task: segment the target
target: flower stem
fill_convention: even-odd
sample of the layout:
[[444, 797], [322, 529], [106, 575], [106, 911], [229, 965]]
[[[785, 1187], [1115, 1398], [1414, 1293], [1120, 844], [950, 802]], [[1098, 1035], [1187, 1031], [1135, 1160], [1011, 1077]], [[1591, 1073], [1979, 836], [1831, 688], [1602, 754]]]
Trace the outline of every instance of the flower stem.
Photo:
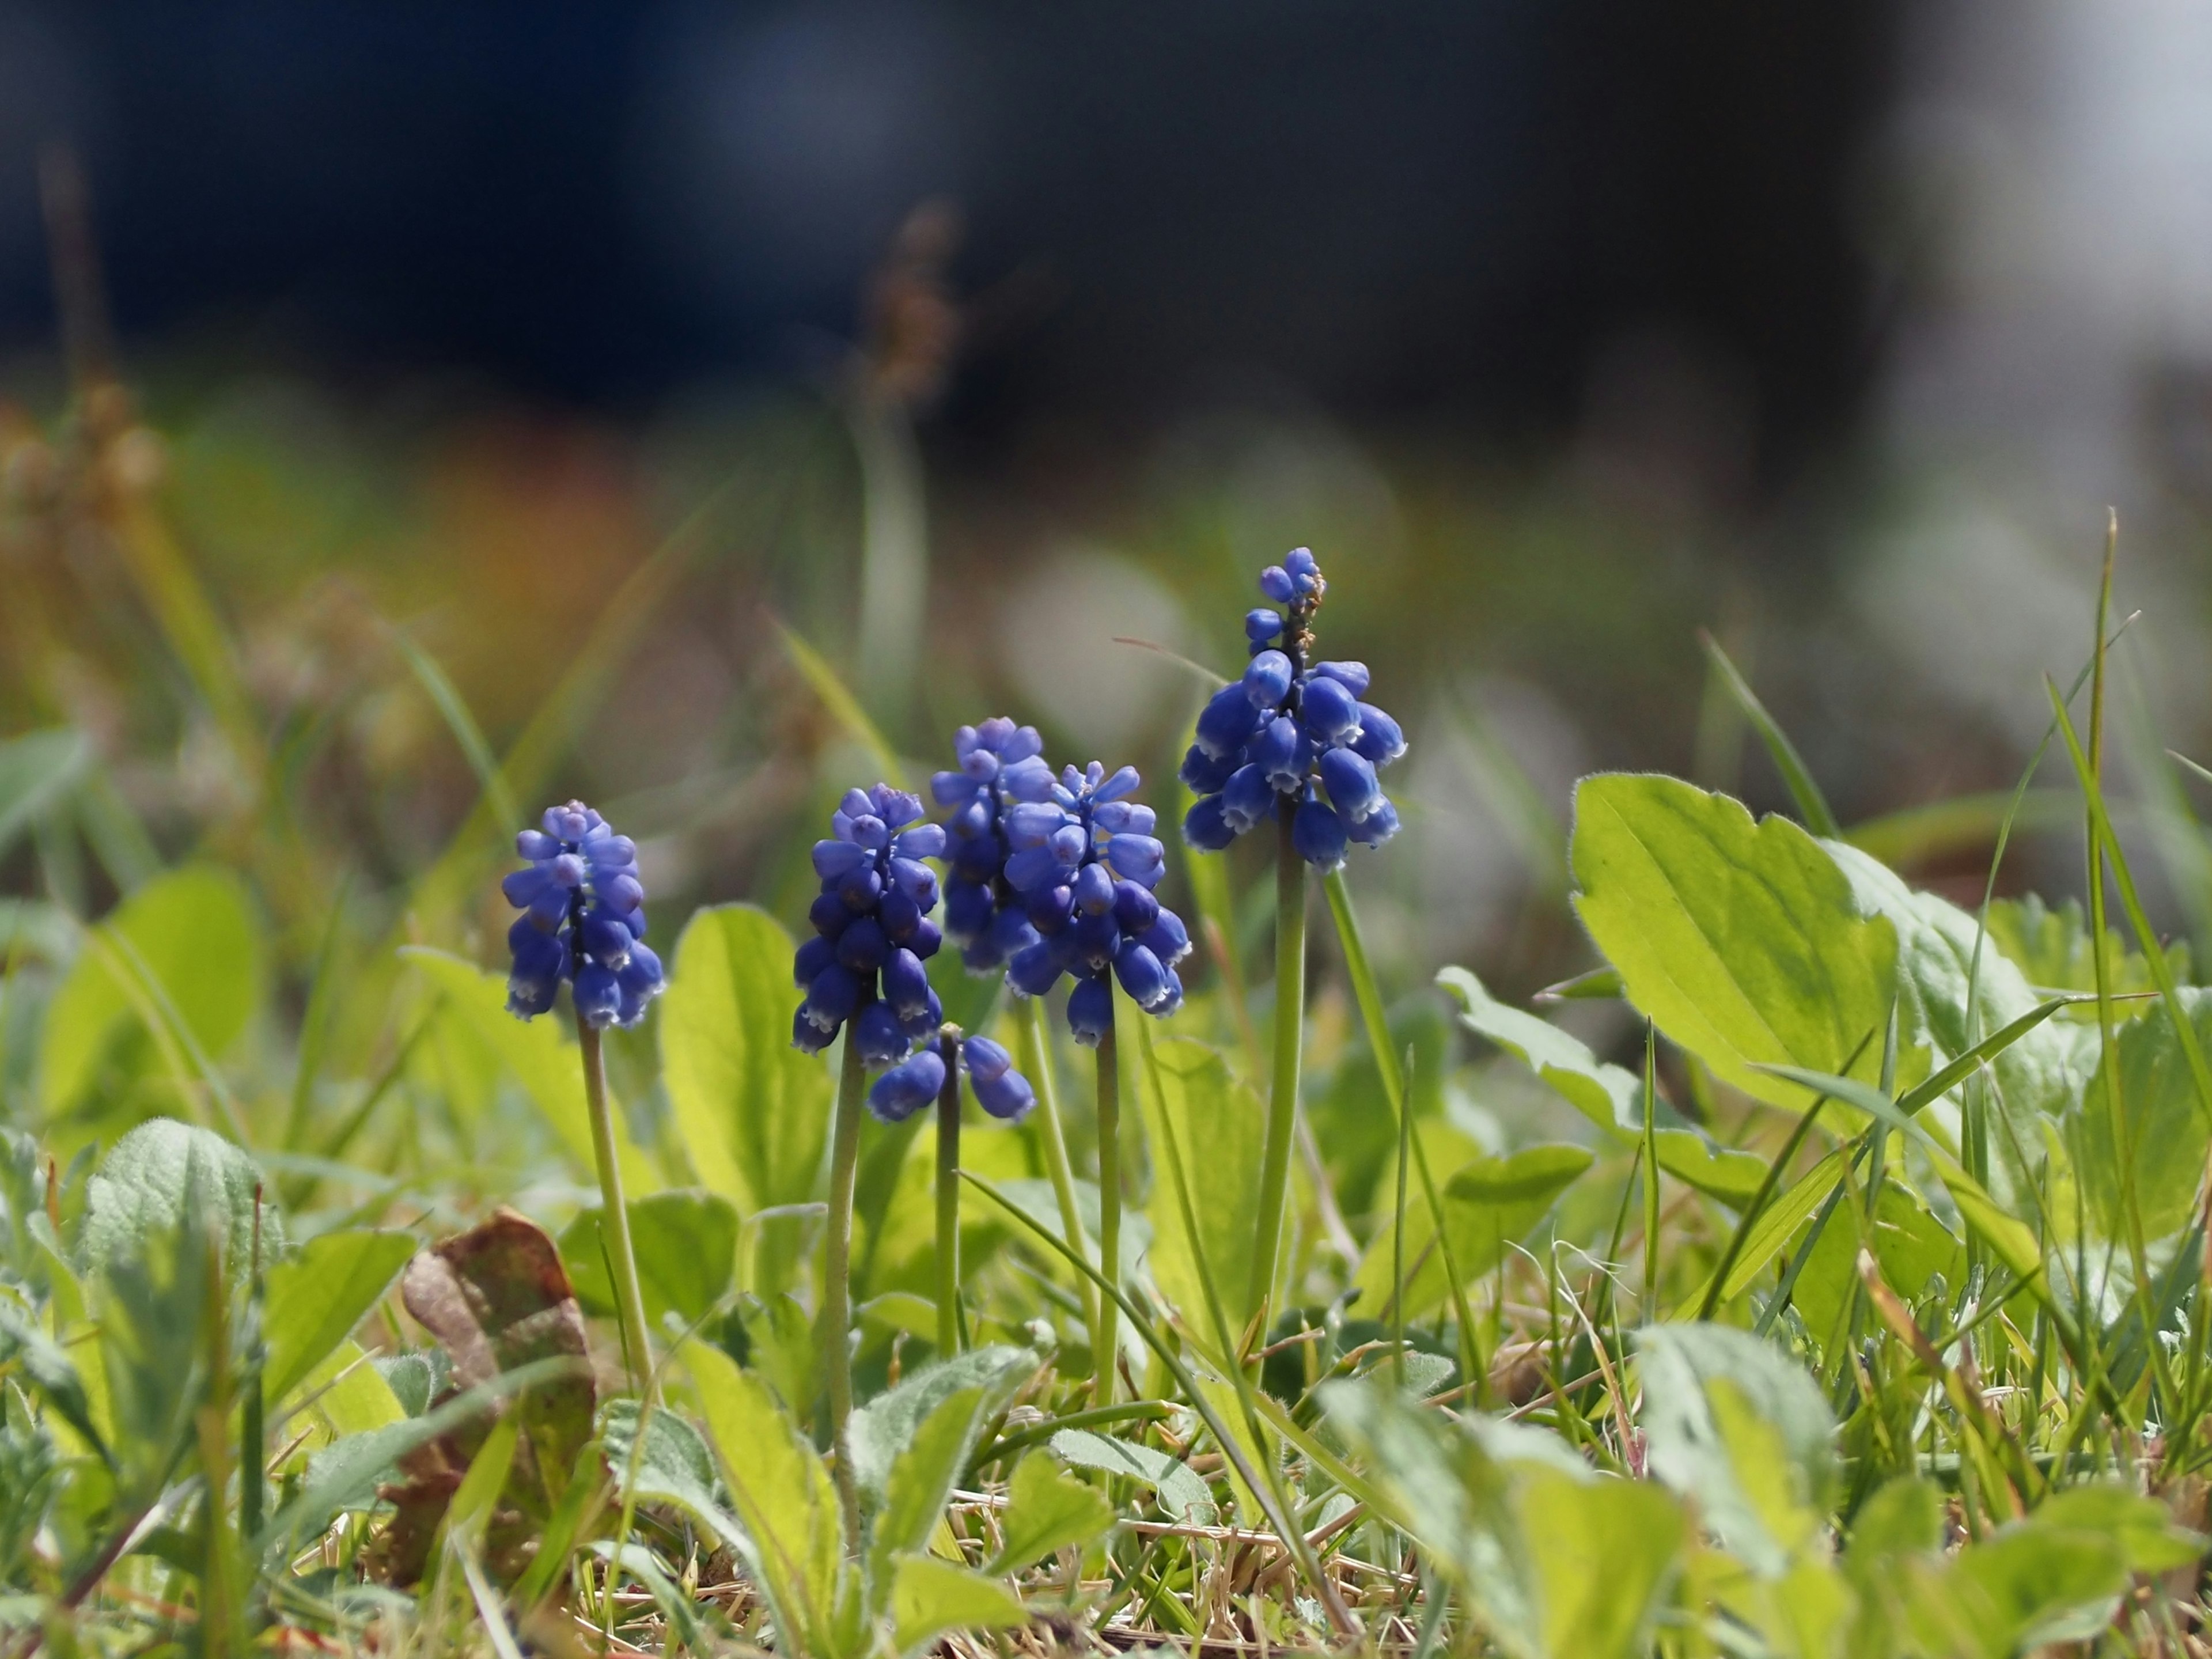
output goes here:
[[961, 1100], [959, 1085], [957, 1037], [949, 1030], [939, 1039], [945, 1079], [938, 1096], [937, 1184], [936, 1191], [938, 1349], [940, 1357], [950, 1357], [961, 1350], [959, 1224]]
[[820, 1302], [819, 1335], [835, 1457], [835, 1477], [848, 1540], [858, 1546], [859, 1502], [846, 1433], [853, 1401], [849, 1346], [851, 1231], [860, 1124], [865, 1108], [866, 1073], [849, 1019], [846, 1025], [840, 1081], [835, 1111], [824, 1279]]
[[[1121, 1200], [1119, 1151], [1119, 1069], [1115, 1032], [1109, 1029], [1102, 1036], [1097, 1050], [1097, 1109], [1098, 1139], [1102, 1275], [1111, 1284], [1119, 1285], [1119, 1245]], [[1095, 1351], [1096, 1376], [1092, 1405], [1098, 1407], [1112, 1404], [1115, 1389], [1115, 1351], [1118, 1343], [1117, 1308], [1110, 1297], [1102, 1301]]]
[[1268, 1328], [1267, 1312], [1279, 1270], [1288, 1192], [1291, 1156], [1295, 1139], [1302, 1046], [1302, 1019], [1304, 994], [1306, 898], [1305, 866], [1292, 841], [1292, 826], [1297, 803], [1286, 797], [1279, 804], [1279, 824], [1273, 1077], [1263, 1156], [1257, 1237], [1247, 1305], [1261, 1315], [1261, 1330]]
[[[1060, 1214], [1065, 1241], [1079, 1258], [1089, 1260], [1089, 1249], [1075, 1191], [1073, 1167], [1057, 1104], [1054, 1069], [1048, 1045], [1044, 1005], [1041, 999], [1018, 996], [1013, 1000], [1023, 1046], [1022, 1069], [1035, 1088], [1038, 1102], [1037, 1115], [1042, 1125], [1048, 1172]], [[1086, 1279], [1078, 1284], [1094, 1352], [1098, 1350], [1099, 1319], [1097, 1297]]]
[[631, 1389], [649, 1400], [654, 1396], [653, 1365], [643, 1310], [641, 1291], [628, 1218], [606, 1085], [600, 1030], [580, 1019], [579, 1037], [591, 1131], [603, 1203], [601, 1227], [617, 1306], [626, 1370]]

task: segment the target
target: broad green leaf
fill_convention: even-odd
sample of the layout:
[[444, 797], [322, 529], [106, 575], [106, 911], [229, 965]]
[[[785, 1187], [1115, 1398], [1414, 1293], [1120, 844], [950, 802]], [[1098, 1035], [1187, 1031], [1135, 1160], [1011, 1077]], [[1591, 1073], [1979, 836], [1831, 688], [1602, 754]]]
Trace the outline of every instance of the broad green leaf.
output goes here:
[[349, 1230], [322, 1235], [308, 1242], [297, 1257], [269, 1269], [266, 1280], [264, 1394], [270, 1401], [281, 1402], [343, 1341], [382, 1295], [416, 1248], [409, 1234], [389, 1231]]
[[700, 1181], [737, 1202], [743, 1212], [814, 1200], [824, 1166], [832, 1085], [825, 1063], [792, 1047], [792, 938], [771, 916], [750, 904], [702, 908], [690, 921], [678, 942], [659, 1018], [664, 1080], [685, 1148]]
[[2080, 1531], [2116, 1541], [2133, 1573], [2155, 1573], [2186, 1565], [2203, 1559], [2209, 1541], [2203, 1534], [2179, 1526], [2164, 1504], [2118, 1485], [2100, 1483], [2073, 1486], [2054, 1494], [2033, 1511], [2027, 1522], [2038, 1528]]
[[[1170, 1038], [1152, 1045], [1158, 1088], [1140, 1087], [1148, 1144], [1153, 1150], [1155, 1193], [1147, 1212], [1154, 1233], [1148, 1259], [1154, 1281], [1194, 1328], [1212, 1334], [1206, 1287], [1200, 1275], [1200, 1254], [1232, 1334], [1240, 1333], [1253, 1310], [1249, 1302], [1266, 1129], [1267, 1109], [1249, 1085], [1233, 1077], [1219, 1053], [1188, 1038]], [[1187, 1234], [1165, 1148], [1170, 1132], [1179, 1149], [1200, 1236], [1195, 1243]]]
[[910, 1554], [898, 1560], [890, 1596], [895, 1650], [902, 1656], [921, 1652], [946, 1632], [957, 1629], [1012, 1628], [1028, 1623], [1029, 1614], [1019, 1598], [1006, 1584], [963, 1567], [925, 1555]]
[[698, 1430], [687, 1419], [665, 1406], [655, 1409], [648, 1418], [641, 1447], [638, 1442], [639, 1403], [634, 1399], [620, 1398], [608, 1401], [600, 1411], [599, 1426], [606, 1463], [623, 1496], [638, 1501], [670, 1504], [684, 1510], [704, 1529], [730, 1548], [741, 1547], [744, 1535], [738, 1522], [721, 1506], [713, 1454]]
[[[1613, 1133], [1641, 1138], [1644, 1124], [1642, 1079], [1625, 1067], [1598, 1060], [1586, 1044], [1545, 1020], [1495, 1000], [1472, 972], [1449, 966], [1437, 974], [1437, 983], [1456, 998], [1465, 1025], [1516, 1055], [1594, 1124]], [[1698, 1190], [1740, 1205], [1755, 1193], [1765, 1174], [1765, 1162], [1748, 1153], [1717, 1146], [1696, 1130], [1682, 1126], [1676, 1113], [1662, 1101], [1654, 1139], [1660, 1168]]]
[[36, 816], [58, 800], [89, 768], [93, 749], [83, 735], [74, 728], [58, 727], [31, 732], [0, 744], [0, 854], [4, 854]]
[[708, 1432], [750, 1545], [746, 1556], [775, 1612], [780, 1631], [795, 1650], [823, 1654], [837, 1650], [833, 1623], [843, 1544], [838, 1504], [823, 1459], [800, 1435], [764, 1382], [715, 1350], [693, 1341], [683, 1349], [683, 1359], [697, 1391]]
[[137, 1126], [116, 1144], [88, 1182], [86, 1211], [79, 1246], [89, 1273], [142, 1255], [150, 1237], [173, 1237], [185, 1218], [196, 1185], [207, 1223], [218, 1230], [228, 1274], [234, 1283], [242, 1282], [252, 1271], [258, 1208], [262, 1261], [265, 1266], [282, 1256], [285, 1232], [276, 1205], [256, 1200], [264, 1176], [247, 1154], [211, 1131], [163, 1117]]
[[[729, 1291], [735, 1269], [739, 1227], [738, 1213], [728, 1200], [709, 1191], [680, 1189], [653, 1194], [627, 1203], [632, 1241], [648, 1326], [659, 1331], [665, 1315], [672, 1311], [687, 1325], [707, 1316]], [[561, 1237], [561, 1251], [579, 1300], [588, 1312], [605, 1316], [614, 1314], [616, 1304], [602, 1240], [599, 1209], [580, 1211]]]
[[[580, 1175], [592, 1176], [596, 1167], [579, 1049], [573, 1039], [563, 1035], [562, 1020], [550, 1016], [523, 1022], [507, 1012], [504, 979], [441, 951], [410, 946], [400, 953], [445, 999], [444, 1017], [459, 1020], [499, 1058], [556, 1133]], [[617, 1158], [626, 1190], [648, 1194], [663, 1185], [656, 1169], [634, 1142], [621, 1109], [611, 1112]]]
[[1966, 1548], [1940, 1570], [1916, 1563], [1909, 1570], [1911, 1626], [1926, 1650], [2000, 1659], [2062, 1633], [2061, 1621], [2071, 1614], [2087, 1614], [2078, 1637], [2090, 1638], [2110, 1619], [2109, 1605], [2128, 1584], [2128, 1559], [2117, 1540], [2086, 1532], [2036, 1527], [2032, 1520]]
[[[1732, 1267], [1716, 1305], [1723, 1305], [1742, 1293], [1820, 1207], [1842, 1176], [1845, 1150], [1838, 1149], [1826, 1154], [1761, 1211]], [[1686, 1299], [1676, 1314], [1677, 1321], [1692, 1319], [1704, 1304], [1710, 1278], [1698, 1293]]]
[[[2208, 1128], [2186, 1060], [2170, 1018], [2129, 1021], [2115, 1033], [2114, 1054], [2103, 1058], [2083, 1095], [2072, 1135], [2075, 1170], [2081, 1181], [2094, 1234], [2108, 1241], [2127, 1237], [2122, 1203], [2121, 1152], [2115, 1141], [2104, 1066], [2117, 1060], [2125, 1133], [2130, 1144], [2134, 1193], [2146, 1238], [2155, 1241], [2180, 1231], [2191, 1222], [2205, 1159]], [[2178, 990], [2179, 1000], [2203, 1043], [2212, 1046], [2212, 990], [2185, 986]]]
[[1832, 1421], [1818, 1384], [1783, 1352], [1756, 1336], [1732, 1327], [1695, 1322], [1649, 1327], [1639, 1336], [1643, 1427], [1650, 1449], [1650, 1468], [1659, 1480], [1696, 1502], [1702, 1519], [1729, 1551], [1765, 1577], [1778, 1577], [1788, 1571], [1794, 1557], [1814, 1544], [1826, 1523], [1835, 1474]]
[[1914, 1556], [1933, 1558], [1941, 1551], [1943, 1540], [1942, 1496], [1933, 1484], [1914, 1474], [1894, 1477], [1874, 1492], [1853, 1516], [1845, 1560], [1856, 1565], [1884, 1571], [1903, 1559]]
[[913, 1430], [893, 1462], [883, 1483], [880, 1499], [870, 1518], [866, 1575], [871, 1617], [881, 1613], [899, 1556], [923, 1550], [943, 1518], [946, 1504], [982, 1429], [988, 1409], [985, 1389], [969, 1386], [945, 1395]]
[[1875, 1078], [1897, 974], [1897, 938], [1887, 920], [1863, 915], [1836, 862], [1798, 825], [1773, 816], [1756, 823], [1742, 804], [1666, 777], [1613, 774], [1588, 777], [1577, 787], [1571, 852], [1577, 912], [1606, 958], [1620, 971], [1630, 1000], [1677, 1044], [1702, 1058], [1718, 1077], [1759, 1098], [1799, 1111], [1808, 1103], [1803, 1091], [1754, 1067], [1779, 1063]]
[[985, 1417], [1000, 1409], [1036, 1362], [1036, 1356], [1025, 1350], [994, 1345], [973, 1350], [919, 1370], [854, 1413], [848, 1421], [847, 1437], [856, 1481], [864, 1496], [875, 1504], [886, 1502], [896, 1464], [946, 1401], [973, 1392], [975, 1407]]
[[1515, 1509], [1528, 1541], [1541, 1596], [1540, 1627], [1546, 1659], [1622, 1659], [1647, 1651], [1651, 1628], [1689, 1537], [1686, 1518], [1664, 1492], [1645, 1482], [1579, 1480], [1547, 1469], [1531, 1469], [1519, 1475]]
[[[1595, 1157], [1587, 1148], [1551, 1144], [1528, 1148], [1506, 1158], [1478, 1157], [1445, 1179], [1439, 1196], [1444, 1208], [1454, 1264], [1470, 1282], [1493, 1269], [1509, 1248], [1537, 1226], [1563, 1190], [1590, 1167]], [[1406, 1316], [1410, 1319], [1427, 1315], [1445, 1302], [1451, 1288], [1426, 1205], [1408, 1205], [1404, 1260]], [[1395, 1221], [1377, 1231], [1354, 1278], [1362, 1317], [1385, 1318], [1393, 1291]]]
[[40, 1101], [50, 1118], [76, 1106], [117, 1035], [137, 1021], [143, 1006], [161, 1022], [177, 1021], [204, 1056], [218, 1059], [238, 1039], [262, 999], [264, 976], [262, 929], [243, 882], [228, 870], [199, 865], [164, 874], [137, 889], [98, 926], [65, 976], [46, 1012], [40, 1057]]
[[1152, 1488], [1164, 1511], [1178, 1522], [1214, 1525], [1218, 1511], [1205, 1480], [1182, 1462], [1160, 1451], [1087, 1430], [1068, 1429], [1055, 1432], [1049, 1442], [1052, 1452], [1068, 1463], [1132, 1479]]
[[1116, 1521], [1114, 1508], [1096, 1489], [1058, 1468], [1050, 1458], [1034, 1452], [1018, 1463], [1009, 1485], [1009, 1503], [1000, 1516], [1001, 1547], [989, 1570], [994, 1573], [1019, 1571], [1060, 1548], [1089, 1544], [1103, 1537]]
[[1494, 1645], [1514, 1659], [1568, 1659], [1571, 1655], [1622, 1656], [1638, 1651], [1687, 1541], [1686, 1519], [1672, 1498], [1656, 1485], [1600, 1479], [1557, 1436], [1476, 1416], [1453, 1419], [1367, 1382], [1326, 1383], [1321, 1394], [1324, 1408], [1363, 1464], [1371, 1495], [1390, 1521], [1407, 1532], [1465, 1596], [1473, 1617]]

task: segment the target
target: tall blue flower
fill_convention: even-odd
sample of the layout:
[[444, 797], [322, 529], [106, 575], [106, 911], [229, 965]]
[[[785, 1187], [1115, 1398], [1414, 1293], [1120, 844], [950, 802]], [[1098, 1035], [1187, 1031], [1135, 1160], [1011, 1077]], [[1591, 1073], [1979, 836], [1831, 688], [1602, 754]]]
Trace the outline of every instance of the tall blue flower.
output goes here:
[[1135, 769], [1125, 766], [1109, 777], [1095, 761], [1083, 773], [1068, 767], [1058, 781], [1027, 771], [1010, 786], [1018, 800], [1004, 815], [1009, 852], [1002, 872], [1008, 884], [1021, 896], [1024, 916], [1038, 937], [1012, 955], [1007, 983], [1022, 995], [1043, 995], [1066, 973], [1077, 980], [1067, 1006], [1068, 1023], [1079, 1041], [1093, 1046], [1113, 1027], [1109, 973], [1144, 1012], [1164, 1018], [1180, 1007], [1183, 991], [1174, 968], [1190, 950], [1188, 931], [1175, 913], [1161, 906], [1153, 891], [1164, 872], [1164, 849], [1156, 836], [1153, 809], [1127, 799], [1141, 783]]
[[932, 793], [939, 805], [953, 809], [945, 825], [950, 836], [945, 930], [962, 948], [963, 960], [970, 971], [985, 975], [1002, 968], [1017, 951], [1037, 939], [1018, 899], [1002, 875], [1007, 849], [1002, 824], [1016, 782], [1026, 778], [1032, 791], [1051, 786], [1050, 767], [1040, 757], [1043, 742], [1034, 726], [1018, 726], [1006, 717], [993, 717], [978, 726], [962, 726], [955, 735], [956, 770], [938, 772], [932, 780]]
[[1381, 708], [1362, 701], [1370, 679], [1364, 663], [1310, 660], [1313, 618], [1328, 587], [1311, 551], [1300, 547], [1261, 574], [1261, 591], [1285, 610], [1256, 609], [1245, 617], [1250, 659], [1242, 678], [1222, 689], [1202, 710], [1180, 775], [1200, 798], [1185, 817], [1185, 841], [1198, 850], [1218, 851], [1279, 812], [1280, 801], [1294, 802], [1291, 836], [1298, 854], [1325, 872], [1343, 864], [1348, 844], [1379, 845], [1398, 831], [1398, 811], [1379, 787], [1377, 770], [1404, 754], [1407, 744], [1401, 726]]
[[594, 1027], [635, 1025], [665, 982], [658, 956], [643, 943], [647, 925], [634, 842], [615, 833], [598, 812], [576, 800], [545, 811], [540, 830], [523, 830], [517, 837], [517, 853], [529, 863], [503, 878], [502, 891], [512, 904], [524, 911], [507, 933], [512, 955], [507, 1007], [525, 1020], [551, 1009], [561, 982], [569, 981], [579, 1018]]
[[[970, 1035], [959, 1042], [957, 1061], [967, 1071], [978, 1103], [988, 1115], [1005, 1121], [1018, 1123], [1036, 1103], [1033, 1088], [1012, 1065], [1011, 1056], [1002, 1046], [988, 1039]], [[884, 1122], [901, 1122], [936, 1099], [946, 1079], [945, 1060], [937, 1046], [929, 1046], [882, 1074], [870, 1090], [868, 1103], [871, 1112]], [[957, 1034], [957, 1028], [946, 1028], [947, 1039]]]
[[921, 860], [943, 856], [946, 837], [940, 825], [922, 823], [920, 799], [880, 782], [867, 791], [848, 790], [831, 817], [832, 837], [815, 842], [811, 859], [822, 888], [809, 913], [816, 933], [795, 952], [794, 980], [806, 993], [794, 1018], [794, 1045], [810, 1052], [823, 1050], [848, 1020], [861, 1058], [874, 1066], [894, 1066], [937, 1030], [943, 1010], [922, 964], [939, 949], [941, 933], [928, 917], [939, 897], [938, 877]]

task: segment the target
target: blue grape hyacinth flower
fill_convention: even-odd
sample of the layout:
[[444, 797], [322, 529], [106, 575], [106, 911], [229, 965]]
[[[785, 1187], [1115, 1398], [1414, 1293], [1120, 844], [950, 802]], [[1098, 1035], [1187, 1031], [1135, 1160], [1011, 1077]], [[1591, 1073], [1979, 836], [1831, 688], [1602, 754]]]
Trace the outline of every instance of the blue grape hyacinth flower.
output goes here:
[[1261, 574], [1261, 591], [1285, 610], [1255, 609], [1244, 620], [1250, 659], [1243, 676], [1217, 692], [1201, 712], [1180, 776], [1199, 798], [1186, 816], [1182, 831], [1188, 845], [1200, 851], [1218, 851], [1291, 805], [1292, 843], [1300, 856], [1325, 873], [1342, 865], [1349, 845], [1380, 846], [1401, 827], [1397, 810], [1380, 787], [1376, 772], [1405, 753], [1406, 739], [1399, 724], [1380, 708], [1363, 701], [1370, 678], [1365, 664], [1313, 659], [1312, 620], [1328, 586], [1311, 551], [1300, 547]]
[[661, 962], [643, 942], [647, 928], [635, 843], [613, 830], [595, 810], [574, 800], [546, 810], [539, 830], [520, 832], [516, 852], [528, 863], [503, 879], [502, 892], [524, 914], [509, 928], [508, 1010], [526, 1020], [552, 1009], [561, 982], [568, 981], [579, 1019], [593, 1027], [635, 1026], [665, 984]]
[[[979, 1104], [993, 1117], [1012, 1124], [1022, 1121], [1036, 1103], [1032, 1086], [1013, 1066], [1006, 1048], [988, 1039], [970, 1035], [958, 1042], [957, 1062], [966, 1070]], [[883, 1073], [872, 1086], [868, 1097], [869, 1110], [881, 1121], [901, 1122], [936, 1099], [946, 1081], [946, 1063], [938, 1047], [930, 1046]], [[957, 1028], [947, 1028], [948, 1039]]]
[[1136, 769], [1125, 766], [1109, 776], [1096, 761], [1082, 772], [1067, 768], [1058, 780], [1027, 772], [1011, 787], [1018, 799], [1004, 817], [1009, 851], [1003, 872], [1036, 937], [1011, 958], [1006, 983], [1021, 995], [1042, 996], [1066, 974], [1077, 981], [1067, 1004], [1068, 1023], [1078, 1041], [1094, 1047], [1113, 1026], [1109, 974], [1144, 1012], [1164, 1018], [1181, 1006], [1183, 988], [1174, 969], [1191, 947], [1181, 918], [1160, 904], [1153, 890], [1164, 872], [1164, 848], [1152, 833], [1157, 823], [1152, 809], [1128, 799], [1141, 784]]
[[945, 823], [949, 837], [944, 930], [961, 946], [963, 963], [972, 973], [988, 974], [1002, 969], [1016, 952], [1037, 940], [1017, 895], [1002, 877], [1007, 850], [1003, 817], [1017, 798], [1013, 787], [1022, 780], [1031, 793], [1051, 787], [1052, 771], [1041, 757], [1042, 740], [1034, 726], [1019, 726], [1002, 715], [958, 730], [954, 740], [957, 769], [934, 774], [931, 791], [939, 805], [952, 809]]
[[848, 1021], [860, 1056], [872, 1066], [896, 1066], [939, 1029], [944, 1011], [922, 966], [941, 946], [941, 931], [928, 917], [939, 900], [938, 878], [922, 860], [943, 856], [947, 838], [940, 825], [921, 823], [920, 799], [880, 782], [869, 790], [848, 790], [831, 817], [832, 836], [815, 842], [811, 859], [822, 887], [808, 914], [815, 932], [794, 953], [793, 980], [806, 993], [793, 1018], [793, 1045], [811, 1053], [826, 1048]]

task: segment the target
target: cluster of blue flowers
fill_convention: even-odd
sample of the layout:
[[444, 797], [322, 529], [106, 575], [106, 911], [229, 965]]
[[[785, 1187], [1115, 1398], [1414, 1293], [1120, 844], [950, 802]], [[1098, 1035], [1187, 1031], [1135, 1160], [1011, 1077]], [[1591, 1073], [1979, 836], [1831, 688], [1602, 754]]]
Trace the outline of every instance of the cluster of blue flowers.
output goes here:
[[552, 1008], [561, 982], [569, 980], [578, 1017], [592, 1028], [638, 1024], [652, 998], [665, 988], [662, 963], [643, 941], [647, 927], [635, 844], [614, 832], [597, 811], [574, 799], [544, 813], [541, 830], [520, 831], [516, 852], [529, 863], [503, 878], [502, 891], [511, 903], [526, 913], [512, 925], [507, 937], [512, 956], [507, 1006], [525, 1020]]
[[869, 791], [848, 790], [831, 817], [832, 837], [815, 842], [811, 860], [822, 887], [808, 914], [816, 933], [795, 953], [794, 979], [806, 994], [794, 1018], [794, 1045], [812, 1053], [824, 1049], [848, 1020], [857, 1052], [872, 1066], [894, 1066], [936, 1032], [944, 1015], [922, 964], [940, 948], [940, 929], [928, 918], [939, 898], [938, 878], [922, 860], [943, 856], [946, 838], [942, 826], [921, 823], [920, 799], [879, 782]]
[[[1001, 1045], [981, 1036], [968, 1036], [958, 1043], [957, 1062], [968, 1072], [978, 1103], [992, 1116], [1008, 1122], [1019, 1122], [1036, 1103], [1034, 1092], [1027, 1079], [1012, 1066], [1011, 1055]], [[946, 1063], [939, 1049], [933, 1045], [884, 1073], [870, 1090], [869, 1106], [874, 1115], [887, 1122], [900, 1122], [935, 1099], [947, 1079]], [[947, 1036], [957, 1029], [947, 1028]]]
[[954, 745], [957, 769], [934, 774], [931, 791], [939, 805], [953, 809], [945, 825], [951, 838], [945, 896], [945, 932], [962, 946], [963, 961], [971, 972], [985, 974], [997, 970], [1037, 937], [1001, 877], [1008, 851], [1003, 829], [1004, 814], [1015, 799], [1042, 799], [1053, 782], [1050, 767], [1040, 757], [1043, 741], [1036, 729], [1000, 716], [957, 731]]
[[1200, 851], [1219, 851], [1293, 801], [1292, 840], [1297, 854], [1324, 873], [1342, 865], [1350, 842], [1376, 846], [1397, 832], [1399, 814], [1379, 786], [1376, 772], [1403, 754], [1407, 744], [1399, 724], [1380, 708], [1362, 701], [1370, 676], [1362, 662], [1307, 661], [1313, 645], [1311, 622], [1328, 586], [1310, 551], [1300, 547], [1261, 574], [1261, 592], [1285, 610], [1255, 609], [1245, 618], [1250, 659], [1243, 677], [1217, 693], [1202, 711], [1180, 775], [1199, 797], [1182, 826], [1187, 842]]
[[1124, 767], [1109, 777], [1096, 761], [1083, 772], [1067, 767], [1058, 781], [1025, 772], [1012, 787], [1017, 799], [1005, 812], [1001, 826], [1010, 849], [1002, 874], [1019, 899], [1031, 939], [1012, 956], [1006, 982], [1019, 994], [1040, 997], [1067, 973], [1076, 980], [1066, 1006], [1069, 1026], [1079, 1042], [1094, 1046], [1113, 1029], [1110, 974], [1143, 1012], [1164, 1018], [1182, 1006], [1182, 987], [1174, 968], [1191, 949], [1188, 932], [1175, 913], [1161, 906], [1153, 890], [1164, 872], [1164, 849], [1156, 836], [1153, 809], [1127, 799], [1141, 783], [1135, 769]]

